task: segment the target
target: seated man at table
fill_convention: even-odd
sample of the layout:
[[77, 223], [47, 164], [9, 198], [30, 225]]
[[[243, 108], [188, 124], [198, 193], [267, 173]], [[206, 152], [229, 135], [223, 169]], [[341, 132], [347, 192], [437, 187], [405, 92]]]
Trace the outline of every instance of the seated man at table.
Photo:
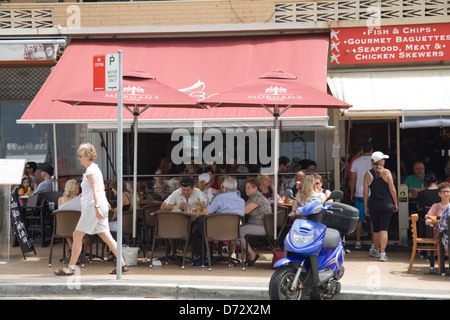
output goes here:
[[[408, 187], [408, 189], [417, 191], [423, 188], [423, 183], [425, 176], [425, 167], [423, 162], [419, 160], [415, 162], [413, 166], [413, 170], [414, 174], [410, 175], [406, 178], [404, 182]], [[416, 197], [417, 197], [416, 193], [418, 193], [416, 191], [415, 196]]]
[[[208, 206], [206, 210], [206, 214], [234, 213], [245, 217], [245, 202], [237, 193], [237, 180], [231, 177], [225, 177], [221, 186], [221, 193], [215, 197], [213, 201]], [[196, 221], [196, 228], [193, 243], [193, 255], [199, 257], [202, 255], [201, 249], [202, 247], [202, 240], [204, 236], [204, 216], [199, 216]], [[200, 263], [194, 264], [195, 265], [201, 265]]]
[[198, 201], [203, 202], [204, 200], [202, 193], [199, 189], [194, 187], [194, 179], [191, 177], [183, 177], [180, 183], [181, 187], [174, 191], [172, 193], [162, 204], [161, 207], [162, 210], [171, 210], [177, 206], [182, 211], [188, 211], [188, 204], [193, 212], [196, 207], [198, 202]]
[[52, 177], [54, 172], [53, 166], [49, 164], [45, 164], [40, 168], [41, 172], [41, 176], [43, 180], [43, 181], [38, 184], [34, 189], [34, 195], [46, 192], [50, 192], [53, 191], [53, 181]]

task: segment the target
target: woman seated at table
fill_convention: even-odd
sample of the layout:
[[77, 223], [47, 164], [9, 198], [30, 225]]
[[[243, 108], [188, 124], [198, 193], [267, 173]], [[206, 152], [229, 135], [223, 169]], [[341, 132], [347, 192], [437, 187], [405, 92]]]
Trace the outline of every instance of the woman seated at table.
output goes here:
[[[259, 178], [258, 185], [259, 183], [259, 190], [263, 196], [270, 200], [274, 200], [274, 184], [273, 180], [271, 176], [267, 174], [262, 174]], [[281, 199], [280, 198], [277, 194], [277, 199]]]
[[[246, 235], [258, 235], [262, 236], [266, 235], [264, 224], [264, 215], [272, 213], [272, 211], [269, 199], [264, 196], [259, 190], [259, 181], [255, 178], [247, 178], [245, 186], [246, 193], [249, 198], [245, 204], [245, 214], [249, 217], [246, 223], [240, 226], [240, 245], [245, 248], [246, 244]], [[247, 257], [247, 265], [250, 266], [254, 265], [259, 256], [249, 245], [247, 249], [248, 254]], [[235, 256], [235, 246], [233, 243], [230, 250], [234, 258]]]
[[[450, 183], [444, 182], [438, 185], [438, 194], [441, 200], [440, 202], [433, 204], [430, 208], [428, 212], [425, 216], [425, 225], [432, 225], [434, 224], [431, 218], [433, 216], [437, 217], [441, 217], [445, 207], [450, 203]], [[434, 225], [433, 232], [434, 239], [438, 239], [439, 235], [439, 231], [438, 230], [437, 225]]]
[[79, 194], [80, 194], [80, 188], [79, 183], [75, 179], [71, 179], [66, 182], [64, 191], [63, 196], [58, 199], [58, 210], [74, 210], [81, 211], [81, 202]]
[[316, 180], [314, 175], [308, 174], [304, 179], [300, 189], [295, 196], [295, 199], [292, 205], [292, 212], [294, 212], [298, 207], [302, 206], [307, 202], [319, 202], [323, 203], [326, 199], [326, 195], [322, 192], [317, 191], [315, 188], [315, 184]]
[[331, 192], [330, 190], [326, 189], [323, 188], [323, 177], [319, 174], [314, 174], [315, 180], [315, 189], [317, 192], [321, 192], [325, 194], [326, 198], [327, 198], [330, 196]]
[[[122, 213], [126, 211], [128, 211], [132, 209], [132, 193], [128, 190], [127, 185], [125, 181], [123, 181], [122, 194]], [[113, 215], [110, 222], [109, 223], [109, 227], [111, 232], [117, 232], [117, 208], [115, 208], [111, 209]], [[117, 180], [113, 180], [111, 183], [111, 189], [115, 197], [117, 197], [117, 190], [118, 184]], [[110, 252], [106, 260], [110, 261], [114, 260], [115, 256]]]
[[[124, 212], [132, 209], [132, 193], [127, 189], [127, 185], [125, 181], [123, 181], [122, 194], [122, 212]], [[112, 232], [117, 232], [117, 208], [113, 208], [111, 211], [113, 212], [113, 215], [109, 224], [110, 230]], [[115, 197], [117, 197], [117, 180], [113, 180], [111, 183], [111, 189]]]
[[198, 179], [198, 183], [197, 187], [202, 193], [204, 200], [206, 203], [206, 205], [210, 204], [214, 198], [217, 190], [213, 188], [212, 187], [213, 181], [211, 178], [210, 174], [206, 173], [203, 173], [199, 175]]
[[[80, 189], [79, 182], [74, 179], [66, 181], [63, 196], [58, 199], [58, 210], [70, 210], [81, 211], [81, 200], [79, 195], [80, 193]], [[73, 238], [65, 238], [70, 248], [72, 248]]]

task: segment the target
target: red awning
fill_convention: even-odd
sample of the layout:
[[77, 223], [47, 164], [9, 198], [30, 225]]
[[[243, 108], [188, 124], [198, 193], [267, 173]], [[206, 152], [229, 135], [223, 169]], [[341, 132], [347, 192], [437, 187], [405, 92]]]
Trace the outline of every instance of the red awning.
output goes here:
[[[299, 79], [318, 90], [326, 92], [328, 44], [329, 34], [307, 35], [250, 36], [234, 37], [147, 39], [95, 40], [73, 40], [52, 72], [18, 123], [36, 124], [43, 123], [89, 123], [91, 129], [116, 129], [117, 112], [116, 108], [107, 106], [73, 106], [52, 100], [93, 84], [93, 56], [123, 51], [123, 71], [140, 70], [152, 74], [159, 80], [193, 97], [199, 101], [246, 81], [257, 77], [268, 70], [280, 69], [298, 75]], [[192, 120], [203, 121], [204, 127], [257, 126], [273, 126], [272, 117], [263, 108], [215, 108], [207, 110], [186, 107], [174, 108], [155, 107], [147, 110], [139, 116], [139, 130], [153, 129], [157, 130], [181, 126], [192, 127]], [[327, 126], [327, 109], [309, 108], [287, 110], [281, 118], [284, 128], [295, 127]], [[124, 127], [132, 123], [132, 114], [124, 111]]]

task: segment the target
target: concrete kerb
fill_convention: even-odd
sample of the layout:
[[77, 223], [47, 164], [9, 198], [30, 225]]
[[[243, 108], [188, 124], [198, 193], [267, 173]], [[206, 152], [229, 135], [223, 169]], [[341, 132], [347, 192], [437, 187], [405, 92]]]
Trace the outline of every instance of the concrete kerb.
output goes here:
[[0, 296], [5, 297], [33, 296], [37, 297], [54, 296], [71, 296], [110, 297], [117, 296], [140, 297], [164, 297], [176, 299], [227, 300], [235, 299], [254, 300], [265, 300], [269, 299], [267, 286], [245, 286], [208, 284], [200, 285], [196, 284], [165, 281], [163, 282], [146, 281], [100, 280], [84, 280], [81, 282], [67, 278], [66, 281], [57, 280], [21, 281], [20, 282], [3, 280], [0, 281]]
[[[198, 284], [166, 281], [162, 282], [149, 281], [111, 280], [83, 280], [81, 284], [74, 281], [61, 280], [41, 279], [36, 281], [30, 280], [26, 281], [0, 280], [0, 297], [37, 297], [41, 298], [50, 297], [83, 297], [87, 299], [115, 297], [122, 296], [132, 298], [158, 298], [196, 300], [269, 300], [268, 285], [258, 284], [245, 286], [233, 284]], [[365, 288], [354, 287], [354, 288], [343, 288], [340, 294], [336, 296], [334, 300], [450, 300], [449, 292], [436, 293], [402, 290], [385, 288], [369, 290]]]

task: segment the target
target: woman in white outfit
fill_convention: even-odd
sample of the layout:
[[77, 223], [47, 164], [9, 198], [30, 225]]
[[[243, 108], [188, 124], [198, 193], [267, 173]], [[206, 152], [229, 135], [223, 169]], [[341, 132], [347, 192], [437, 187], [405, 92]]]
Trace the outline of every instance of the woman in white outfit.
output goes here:
[[[108, 218], [108, 212], [109, 208], [103, 181], [103, 176], [97, 164], [94, 163], [97, 157], [96, 150], [92, 144], [86, 143], [80, 145], [77, 151], [79, 160], [82, 166], [86, 168], [81, 185], [82, 190], [81, 203], [81, 216], [73, 234], [73, 242], [71, 258], [68, 267], [54, 271], [56, 275], [72, 275], [75, 271], [75, 267], [82, 249], [82, 241], [85, 234], [98, 234], [101, 238], [109, 247], [117, 258], [117, 243], [112, 236], [109, 229]], [[121, 256], [122, 266], [122, 272], [129, 271]], [[110, 274], [116, 274], [116, 268], [114, 268]]]

